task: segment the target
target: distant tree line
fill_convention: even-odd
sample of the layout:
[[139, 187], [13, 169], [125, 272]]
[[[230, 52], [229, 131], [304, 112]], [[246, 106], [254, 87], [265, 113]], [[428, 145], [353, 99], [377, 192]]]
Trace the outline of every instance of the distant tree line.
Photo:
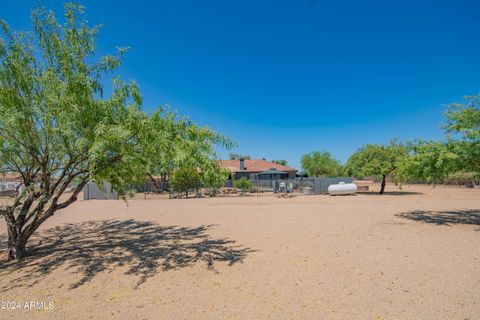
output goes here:
[[400, 184], [412, 181], [423, 181], [427, 183], [439, 183], [450, 179], [454, 181], [478, 181], [480, 177], [480, 95], [466, 97], [464, 103], [455, 103], [448, 106], [445, 112], [445, 122], [443, 127], [447, 135], [445, 141], [427, 141], [419, 140], [403, 143], [393, 140], [388, 144], [366, 144], [351, 155], [344, 166], [327, 151], [316, 151], [302, 156], [301, 162], [303, 170], [310, 176], [317, 177], [333, 177], [347, 175], [359, 178], [366, 177], [374, 177], [381, 182], [380, 193], [384, 193], [387, 177], [391, 177], [395, 183]]
[[[233, 153], [229, 153], [229, 159], [232, 160], [237, 160], [241, 159], [246, 160], [250, 160], [252, 159], [250, 155], [246, 154], [235, 153], [231, 152]], [[281, 159], [279, 160], [271, 160], [271, 162], [277, 164], [285, 166], [289, 165], [288, 164], [287, 160], [283, 160]], [[262, 160], [267, 160], [264, 158], [262, 158]]]
[[238, 159], [250, 160], [251, 158], [251, 156], [247, 154], [231, 153], [229, 153], [229, 159], [232, 160], [240, 160]]
[[288, 164], [287, 160], [271, 160], [272, 163], [278, 164], [283, 166], [287, 166]]

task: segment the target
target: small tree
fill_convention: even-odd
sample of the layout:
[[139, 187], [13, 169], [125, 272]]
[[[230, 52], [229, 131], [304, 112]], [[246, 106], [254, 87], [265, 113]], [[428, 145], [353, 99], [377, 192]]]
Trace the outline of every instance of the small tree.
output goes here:
[[246, 191], [251, 189], [252, 185], [252, 182], [244, 177], [239, 178], [241, 179], [235, 181], [235, 188], [236, 188], [241, 190], [241, 194], [244, 195]]
[[396, 172], [399, 166], [407, 154], [407, 148], [393, 141], [388, 145], [378, 145], [368, 144], [356, 151], [347, 161], [346, 169], [349, 174], [357, 177], [362, 176], [370, 176], [375, 177], [381, 180], [380, 194], [383, 194], [385, 189], [387, 176], [391, 176], [395, 177]]
[[185, 192], [186, 196], [188, 199], [188, 194], [190, 190], [199, 190], [201, 187], [201, 178], [197, 168], [188, 167], [186, 168], [181, 168], [173, 172], [170, 178], [169, 182], [173, 189], [178, 192]]
[[210, 189], [210, 195], [215, 196], [218, 192], [220, 188], [224, 187], [225, 183], [229, 177], [230, 171], [227, 170], [221, 167], [217, 161], [211, 161], [211, 165], [206, 168], [202, 175], [202, 180], [203, 186]]
[[340, 176], [343, 172], [343, 168], [340, 162], [336, 159], [327, 151], [316, 151], [302, 156], [301, 163], [303, 169], [309, 176], [314, 177], [333, 177]]

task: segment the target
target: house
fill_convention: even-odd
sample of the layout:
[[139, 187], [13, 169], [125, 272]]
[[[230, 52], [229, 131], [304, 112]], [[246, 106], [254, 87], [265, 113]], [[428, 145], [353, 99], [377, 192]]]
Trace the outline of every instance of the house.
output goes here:
[[220, 165], [224, 168], [232, 172], [230, 179], [238, 180], [243, 177], [250, 179], [291, 179], [295, 178], [297, 171], [296, 169], [264, 160], [250, 160], [238, 159], [236, 160], [220, 160]]

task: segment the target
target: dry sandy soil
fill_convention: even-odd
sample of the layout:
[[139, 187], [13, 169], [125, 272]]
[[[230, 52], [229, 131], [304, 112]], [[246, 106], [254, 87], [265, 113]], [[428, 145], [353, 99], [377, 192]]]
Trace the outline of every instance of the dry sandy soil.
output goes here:
[[[20, 301], [22, 310], [0, 310], [0, 319], [371, 319], [480, 319], [480, 190], [438, 187], [408, 186], [402, 191], [384, 195], [364, 194], [340, 197], [318, 196], [300, 196], [290, 199], [279, 199], [272, 196], [176, 200], [160, 199], [130, 200], [128, 206], [122, 201], [79, 201], [50, 219], [31, 241], [32, 256], [19, 265], [0, 264], [0, 301]], [[27, 310], [23, 304], [28, 301], [53, 302], [52, 310]], [[0, 229], [1, 242], [4, 249], [5, 227], [2, 222]]]

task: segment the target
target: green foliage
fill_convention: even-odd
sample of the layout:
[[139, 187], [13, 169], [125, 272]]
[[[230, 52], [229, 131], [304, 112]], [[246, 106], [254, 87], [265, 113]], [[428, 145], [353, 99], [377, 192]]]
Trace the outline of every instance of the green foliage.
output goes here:
[[219, 146], [228, 149], [236, 145], [232, 140], [206, 127], [199, 127], [186, 118], [178, 119], [176, 114], [166, 109], [163, 109], [152, 114], [147, 125], [148, 129], [143, 138], [148, 149], [145, 151], [145, 158], [147, 162], [146, 171], [149, 175], [163, 175], [168, 176], [176, 170], [183, 167], [194, 167], [201, 171], [210, 175], [214, 172], [220, 175], [219, 168], [212, 160], [218, 157], [215, 147]]
[[[120, 65], [124, 50], [120, 50], [116, 56], [106, 56], [93, 63], [89, 63], [94, 57], [95, 41], [99, 28], [88, 28], [83, 16], [83, 8], [75, 4], [65, 4], [65, 24], [60, 24], [52, 13], [40, 8], [33, 11], [32, 17], [36, 34], [35, 38], [19, 33], [12, 32], [6, 23], [2, 23], [3, 35], [0, 41], [0, 130], [2, 134], [0, 160], [2, 168], [22, 173], [28, 185], [34, 177], [46, 181], [54, 176], [74, 175], [79, 184], [88, 179], [112, 182], [120, 192], [124, 184], [137, 177], [139, 143], [135, 137], [142, 128], [141, 120], [145, 117], [140, 111], [141, 97], [137, 86], [134, 82], [126, 83], [115, 77], [112, 95], [106, 99], [99, 98], [103, 93], [102, 76], [113, 71]], [[55, 193], [53, 186], [59, 187], [55, 182], [63, 183], [60, 179], [44, 187], [47, 194]]]
[[[103, 98], [103, 76], [112, 74], [121, 63], [125, 49], [120, 49], [117, 54], [97, 58], [94, 45], [100, 27], [89, 28], [83, 16], [83, 7], [76, 4], [65, 4], [65, 22], [61, 24], [52, 12], [39, 8], [33, 11], [32, 18], [35, 31], [34, 35], [15, 32], [4, 22], [0, 22], [0, 166], [2, 170], [20, 173], [26, 190], [19, 194], [9, 205], [3, 206], [0, 211], [7, 221], [10, 243], [17, 243], [17, 248], [9, 247], [9, 258], [16, 259], [24, 255], [22, 248], [33, 232], [57, 210], [65, 208], [77, 199], [78, 194], [88, 181], [110, 182], [117, 191], [124, 194], [126, 185], [138, 179], [141, 174], [144, 162], [141, 156], [142, 147], [138, 138], [147, 117], [140, 111], [141, 97], [136, 83], [123, 81], [114, 76], [112, 92], [108, 98]], [[65, 199], [60, 197], [71, 183], [76, 185], [74, 192]]]
[[221, 167], [217, 161], [211, 161], [211, 165], [203, 171], [202, 178], [203, 186], [210, 189], [210, 196], [214, 196], [218, 193], [219, 189], [223, 187], [228, 178], [231, 172]]
[[430, 183], [439, 182], [450, 173], [456, 171], [458, 164], [458, 156], [455, 149], [456, 149], [455, 144], [452, 143], [416, 141], [409, 144], [408, 147], [409, 151], [408, 156], [403, 159], [399, 166], [397, 173], [399, 180], [404, 181], [424, 181]]
[[454, 144], [455, 152], [458, 157], [458, 162], [457, 169], [464, 171], [474, 172], [480, 175], [480, 95], [466, 97], [466, 103], [455, 103], [450, 105], [445, 113], [447, 120], [444, 127], [448, 134], [452, 135], [449, 143]]
[[303, 170], [311, 177], [335, 177], [343, 175], [343, 168], [340, 162], [336, 159], [327, 151], [316, 151], [302, 156], [301, 163]]
[[242, 194], [244, 194], [246, 191], [251, 189], [252, 187], [252, 182], [244, 177], [239, 178], [241, 179], [235, 181], [235, 188], [240, 189]]
[[273, 160], [270, 162], [284, 166], [287, 166], [288, 164], [287, 160]]
[[445, 115], [447, 120], [444, 127], [448, 133], [455, 134], [459, 136], [462, 140], [474, 142], [480, 140], [480, 95], [465, 97], [466, 103], [454, 103], [448, 106]]
[[447, 180], [457, 173], [463, 173], [467, 172], [477, 177], [480, 176], [480, 96], [472, 96], [466, 98], [466, 103], [455, 103], [450, 105], [445, 112], [446, 120], [444, 127], [448, 135], [448, 142], [414, 142], [409, 145], [409, 155], [401, 166], [399, 171], [404, 179], [425, 181], [430, 183], [434, 183]]
[[184, 167], [186, 168], [181, 168], [173, 172], [169, 180], [170, 185], [175, 191], [180, 192], [185, 192], [188, 199], [188, 194], [190, 190], [199, 190], [201, 186], [201, 178], [200, 174], [196, 168], [188, 167]]
[[[188, 167], [205, 172], [211, 172], [216, 146], [231, 147], [234, 142], [207, 128], [197, 126], [187, 119], [178, 119], [175, 114], [167, 110], [160, 110], [148, 115], [140, 110], [141, 96], [136, 82], [126, 82], [115, 76], [115, 70], [121, 65], [126, 49], [119, 49], [116, 55], [98, 56], [95, 43], [100, 27], [88, 27], [82, 5], [68, 3], [64, 7], [64, 23], [59, 22], [53, 12], [40, 8], [33, 11], [32, 16], [34, 34], [14, 32], [4, 21], [0, 21], [0, 167], [2, 172], [12, 172], [20, 174], [25, 188], [11, 202], [0, 207], [0, 214], [6, 219], [9, 239], [8, 255], [10, 259], [17, 259], [25, 255], [25, 244], [34, 231], [56, 211], [65, 208], [76, 200], [84, 185], [89, 181], [94, 181], [101, 185], [108, 181], [116, 191], [125, 196], [127, 186], [143, 180], [145, 173], [158, 174], [169, 174], [180, 168]], [[104, 98], [105, 77], [113, 77], [113, 87], [109, 96]], [[61, 197], [70, 185], [75, 185], [73, 192], [66, 197]], [[189, 181], [192, 188], [196, 188], [198, 179]]]
[[230, 153], [229, 156], [230, 160], [236, 160], [240, 159], [249, 160], [251, 159], [250, 155], [244, 154], [244, 155], [237, 153]]
[[455, 141], [450, 143], [454, 144], [454, 151], [457, 155], [458, 159], [456, 166], [455, 165], [456, 170], [471, 172], [473, 172], [480, 176], [480, 141], [464, 141]]
[[374, 177], [382, 181], [380, 193], [384, 192], [386, 180], [386, 176], [391, 176], [395, 179], [399, 178], [397, 170], [407, 155], [408, 150], [405, 146], [394, 141], [387, 145], [380, 145], [368, 144], [357, 150], [348, 160], [346, 166], [346, 170], [348, 174], [357, 177]]
[[407, 155], [407, 148], [404, 146], [395, 142], [392, 142], [388, 145], [380, 145], [368, 144], [359, 149], [348, 159], [346, 167], [347, 172], [352, 175], [358, 177], [362, 177], [369, 176], [379, 178], [385, 175], [390, 175], [394, 173], [401, 161]]
[[449, 184], [454, 184], [463, 185], [467, 184], [471, 182], [476, 184], [480, 184], [480, 178], [478, 174], [477, 173], [469, 172], [458, 171], [447, 175], [443, 180], [444, 183]]

